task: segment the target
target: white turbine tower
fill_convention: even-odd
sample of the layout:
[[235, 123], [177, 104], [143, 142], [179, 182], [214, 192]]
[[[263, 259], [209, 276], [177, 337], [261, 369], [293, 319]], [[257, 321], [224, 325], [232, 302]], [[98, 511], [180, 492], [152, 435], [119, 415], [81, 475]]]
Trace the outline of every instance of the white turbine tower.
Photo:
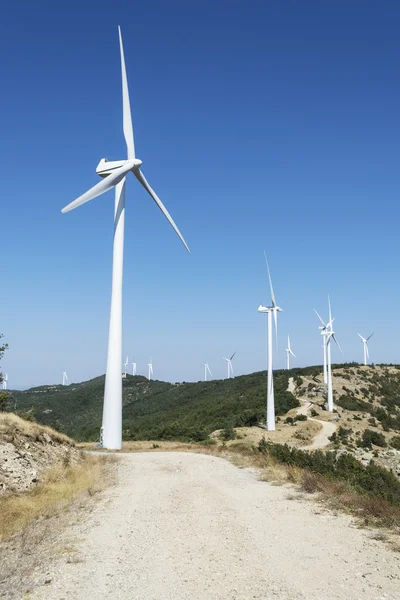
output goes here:
[[274, 316], [274, 320], [276, 336], [276, 344], [277, 342], [277, 313], [283, 311], [276, 303], [268, 262], [265, 253], [265, 257], [269, 280], [272, 306], [266, 307], [261, 304], [258, 308], [258, 312], [267, 314], [268, 334], [268, 352], [267, 375], [267, 399], [266, 420], [267, 430], [271, 431], [275, 431], [275, 412], [274, 397], [273, 374], [272, 338], [272, 315]]
[[295, 356], [295, 355], [292, 350], [290, 344], [290, 338], [288, 335], [288, 346], [285, 351], [286, 351], [287, 359], [287, 368], [289, 371], [290, 367], [290, 356], [291, 354], [294, 358]]
[[123, 377], [125, 378], [127, 377], [128, 361], [128, 355], [124, 364], [124, 370]]
[[322, 325], [319, 327], [321, 335], [323, 338], [323, 364], [324, 384], [326, 385], [328, 384], [327, 361], [327, 343], [329, 336], [329, 332], [332, 327], [333, 319], [326, 324], [321, 317], [318, 312], [314, 309], [314, 310], [318, 317]]
[[122, 284], [125, 206], [125, 190], [126, 176], [132, 172], [163, 213], [189, 252], [189, 248], [167, 210], [155, 192], [150, 186], [140, 168], [142, 161], [136, 158], [128, 88], [121, 32], [119, 27], [119, 33], [122, 79], [123, 121], [123, 130], [127, 148], [127, 159], [110, 162], [106, 159], [102, 159], [96, 169], [96, 173], [103, 179], [88, 191], [64, 208], [61, 212], [67, 212], [91, 200], [115, 187], [114, 229], [113, 252], [112, 284], [109, 335], [102, 424], [100, 437], [102, 446], [109, 449], [122, 449], [122, 380], [121, 376], [122, 348]]
[[136, 376], [137, 371], [137, 367], [136, 362], [134, 357], [134, 362], [132, 364], [132, 372], [133, 376]]
[[212, 374], [209, 367], [208, 363], [205, 363], [204, 366], [205, 371], [204, 372], [204, 381], [207, 381], [207, 374], [208, 372], [211, 377], [212, 375]]
[[328, 295], [329, 316], [329, 320], [328, 324], [325, 324], [317, 312], [317, 314], [321, 321], [323, 325], [320, 329], [322, 330], [321, 333], [324, 337], [324, 341], [326, 353], [327, 376], [328, 396], [328, 411], [333, 413], [333, 394], [332, 383], [331, 360], [331, 340], [333, 339], [342, 354], [343, 353], [339, 344], [336, 339], [335, 334], [333, 330], [332, 323], [336, 319], [332, 318], [330, 300]]
[[6, 373], [3, 379], [2, 387], [4, 391], [5, 390], [7, 389], [8, 379], [8, 374]]
[[65, 370], [62, 375], [62, 385], [67, 385], [68, 378], [67, 373]]
[[232, 377], [233, 375], [233, 371], [232, 360], [234, 357], [236, 353], [236, 350], [230, 358], [227, 358], [223, 357], [223, 360], [227, 361], [228, 378]]
[[153, 375], [153, 371], [152, 358], [150, 358], [150, 363], [148, 365], [148, 380], [150, 381]]
[[367, 360], [369, 357], [368, 345], [367, 343], [374, 333], [371, 334], [368, 338], [364, 338], [360, 333], [356, 334], [360, 337], [363, 344], [364, 350], [364, 365], [367, 365]]

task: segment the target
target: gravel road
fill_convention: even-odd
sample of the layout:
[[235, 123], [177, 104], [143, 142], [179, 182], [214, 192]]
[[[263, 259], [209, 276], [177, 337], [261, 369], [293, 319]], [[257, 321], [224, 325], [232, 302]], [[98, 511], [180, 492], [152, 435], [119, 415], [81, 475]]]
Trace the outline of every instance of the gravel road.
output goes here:
[[118, 482], [103, 494], [95, 509], [69, 528], [61, 543], [75, 545], [77, 552], [59, 556], [48, 566], [41, 585], [28, 595], [30, 599], [75, 600], [255, 600], [398, 600], [400, 596], [400, 556], [375, 539], [370, 531], [357, 529], [349, 516], [333, 516], [311, 501], [288, 499], [293, 490], [259, 481], [254, 471], [235, 467], [226, 460], [211, 456], [186, 453], [160, 453], [121, 454], [116, 465]]

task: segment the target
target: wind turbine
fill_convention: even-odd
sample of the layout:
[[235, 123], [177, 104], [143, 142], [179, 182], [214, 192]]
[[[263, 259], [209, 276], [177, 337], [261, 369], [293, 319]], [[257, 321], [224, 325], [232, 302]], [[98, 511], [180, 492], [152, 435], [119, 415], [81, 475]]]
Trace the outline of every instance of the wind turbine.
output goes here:
[[291, 349], [290, 342], [290, 338], [288, 335], [288, 346], [285, 351], [286, 351], [287, 357], [287, 368], [289, 371], [290, 367], [290, 356], [291, 354], [294, 358], [295, 356], [295, 355]]
[[123, 376], [125, 379], [127, 375], [128, 363], [128, 357], [127, 355], [126, 362], [124, 364], [124, 372]]
[[[106, 159], [102, 159], [96, 169], [96, 173], [104, 179], [64, 208], [62, 212], [67, 212], [93, 199], [111, 189], [115, 189], [113, 257], [111, 304], [106, 376], [104, 397], [102, 426], [100, 436], [103, 447], [110, 449], [120, 449], [122, 445], [122, 381], [120, 367], [122, 359], [122, 286], [125, 207], [125, 190], [126, 176], [132, 172], [163, 213], [188, 251], [190, 250], [167, 210], [155, 192], [149, 184], [140, 168], [142, 161], [136, 158], [124, 53], [120, 27], [118, 27], [121, 59], [123, 114], [123, 130], [127, 148], [127, 159], [110, 162]], [[170, 157], [166, 157], [167, 164], [171, 162]]]
[[328, 384], [327, 361], [327, 341], [329, 337], [329, 332], [332, 327], [333, 319], [327, 323], [325, 323], [317, 311], [314, 308], [314, 310], [318, 317], [322, 325], [319, 327], [321, 335], [323, 338], [323, 362], [324, 384], [326, 385]]
[[328, 324], [325, 324], [317, 312], [317, 314], [321, 321], [323, 325], [320, 329], [322, 330], [320, 334], [324, 335], [324, 340], [326, 352], [327, 377], [328, 393], [328, 411], [333, 413], [333, 396], [332, 383], [331, 360], [331, 340], [333, 339], [342, 354], [343, 354], [342, 350], [335, 336], [332, 325], [335, 319], [333, 317], [332, 319], [330, 300], [328, 295], [329, 317]]
[[152, 363], [152, 359], [150, 356], [150, 363], [148, 365], [148, 379], [150, 382], [152, 375], [153, 377], [153, 368]]
[[371, 338], [374, 333], [371, 334], [368, 338], [364, 338], [360, 333], [356, 334], [360, 337], [364, 347], [364, 365], [367, 365], [367, 358], [369, 358], [369, 354], [367, 342]]
[[204, 366], [205, 370], [204, 375], [204, 381], [207, 381], [207, 371], [211, 377], [212, 375], [212, 374], [209, 367], [208, 363], [205, 363]]
[[229, 379], [232, 375], [233, 377], [233, 371], [232, 360], [236, 353], [236, 350], [230, 358], [227, 358], [223, 357], [223, 360], [227, 361], [228, 377]]
[[275, 431], [275, 412], [274, 397], [273, 374], [272, 338], [272, 315], [274, 316], [274, 320], [276, 336], [276, 344], [278, 331], [277, 326], [277, 313], [283, 311], [276, 303], [269, 267], [266, 254], [264, 252], [270, 287], [272, 306], [266, 307], [261, 304], [258, 308], [258, 312], [267, 314], [268, 334], [268, 342], [267, 385], [267, 401], [266, 418], [267, 430], [271, 431]]
[[135, 363], [135, 359], [134, 357], [134, 362], [132, 364], [132, 372], [133, 376], [136, 376], [137, 368], [136, 361]]
[[5, 390], [7, 389], [8, 378], [8, 374], [6, 373], [3, 379], [2, 387], [4, 391]]
[[68, 378], [67, 373], [65, 370], [62, 375], [62, 385], [67, 385]]

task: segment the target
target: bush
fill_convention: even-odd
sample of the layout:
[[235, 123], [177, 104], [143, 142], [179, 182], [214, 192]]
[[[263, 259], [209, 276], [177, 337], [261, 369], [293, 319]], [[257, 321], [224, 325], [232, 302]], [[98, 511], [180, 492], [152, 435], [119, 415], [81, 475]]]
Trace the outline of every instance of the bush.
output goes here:
[[299, 414], [294, 417], [293, 422], [300, 421], [307, 421], [308, 419], [307, 415], [303, 414]]
[[319, 414], [313, 407], [311, 410], [311, 417], [315, 417], [319, 416]]
[[223, 430], [221, 434], [221, 438], [226, 441], [236, 439], [237, 436], [235, 431], [233, 427], [232, 426], [228, 426]]
[[342, 395], [336, 400], [336, 404], [342, 408], [351, 411], [369, 412], [373, 409], [372, 404], [366, 402], [362, 400], [350, 396]]
[[367, 429], [363, 433], [361, 443], [362, 447], [368, 448], [372, 449], [372, 445], [376, 445], [381, 447], [385, 447], [387, 446], [385, 438], [382, 433], [381, 433]]
[[286, 424], [288, 424], [293, 425], [294, 419], [291, 417], [287, 417], [284, 422]]
[[396, 435], [398, 436], [394, 436], [390, 441], [390, 444], [392, 448], [399, 450], [400, 450], [400, 435]]

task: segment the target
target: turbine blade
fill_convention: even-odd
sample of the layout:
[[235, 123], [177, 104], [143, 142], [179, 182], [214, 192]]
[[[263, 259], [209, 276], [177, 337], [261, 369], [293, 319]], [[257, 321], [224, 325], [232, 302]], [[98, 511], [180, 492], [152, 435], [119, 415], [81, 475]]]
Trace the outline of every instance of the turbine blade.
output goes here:
[[314, 310], [320, 321], [324, 327], [327, 327], [327, 323], [326, 325], [325, 323], [319, 314], [316, 310], [315, 308]]
[[328, 298], [329, 314], [329, 323], [332, 323], [331, 305], [330, 302], [330, 297], [328, 294]]
[[109, 190], [120, 182], [132, 168], [132, 163], [128, 163], [117, 169], [110, 175], [103, 179], [89, 190], [61, 210], [62, 214], [68, 212], [108, 191]]
[[361, 334], [357, 333], [357, 334], [361, 339], [364, 343], [366, 340], [365, 339]]
[[331, 336], [335, 342], [339, 349], [343, 356], [343, 352], [339, 344], [336, 339], [335, 335], [333, 334], [331, 334]]
[[123, 130], [127, 148], [127, 155], [128, 159], [135, 158], [135, 154], [133, 130], [132, 122], [128, 87], [126, 71], [124, 54], [121, 30], [120, 26], [118, 26], [121, 60], [122, 84], [123, 115]]
[[374, 331], [366, 340], [367, 341], [374, 335]]
[[144, 176], [140, 169], [135, 169], [133, 172], [136, 177], [156, 203], [175, 231], [189, 253], [190, 253], [190, 250], [169, 213], [155, 192], [151, 187]]
[[276, 348], [278, 348], [278, 328], [277, 315], [277, 311], [275, 310], [273, 311], [274, 319], [275, 330], [276, 344]]
[[368, 347], [366, 342], [365, 346], [366, 348], [366, 353], [368, 359], [369, 357], [369, 352]]
[[230, 362], [229, 361], [230, 366], [230, 370], [232, 375], [234, 374], [233, 367], [232, 363]]
[[290, 350], [291, 355], [294, 357], [296, 357], [296, 355], [292, 352], [294, 351]]
[[272, 280], [271, 278], [269, 266], [266, 253], [264, 250], [264, 254], [267, 268], [270, 286], [271, 296], [272, 304], [275, 308], [276, 305], [276, 302], [272, 284]]
[[232, 356], [231, 356], [229, 360], [232, 361], [232, 360], [236, 353], [236, 351], [235, 351]]

